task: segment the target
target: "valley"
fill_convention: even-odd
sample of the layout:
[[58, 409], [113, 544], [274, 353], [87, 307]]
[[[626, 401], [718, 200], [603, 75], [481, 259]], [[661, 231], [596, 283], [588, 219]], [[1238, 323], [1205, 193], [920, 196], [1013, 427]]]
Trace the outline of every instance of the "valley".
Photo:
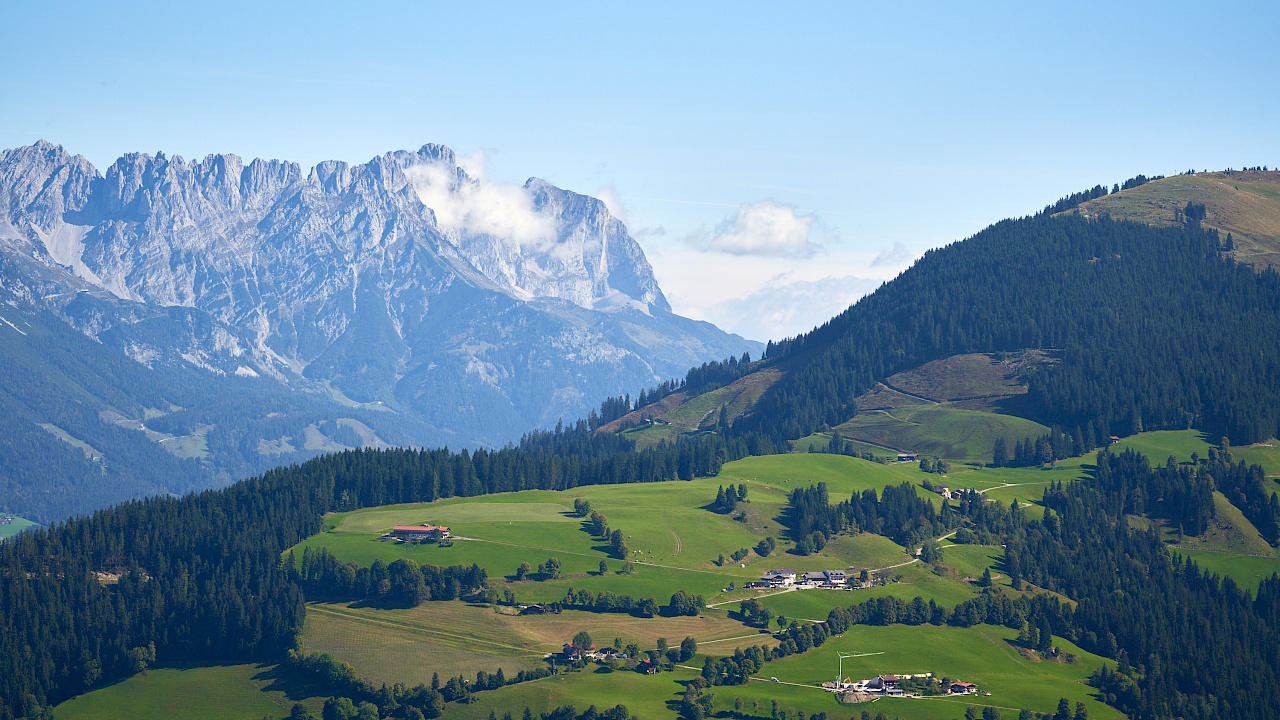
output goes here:
[[[511, 590], [509, 602], [429, 602], [405, 610], [361, 603], [310, 602], [301, 642], [308, 652], [330, 653], [373, 684], [416, 684], [501, 670], [508, 676], [545, 667], [576, 632], [585, 631], [600, 645], [619, 641], [650, 650], [661, 637], [674, 644], [684, 637], [696, 637], [701, 652], [731, 654], [734, 647], [777, 644], [772, 635], [743, 623], [737, 609], [743, 599], [757, 598], [774, 614], [804, 623], [823, 622], [830, 610], [878, 597], [916, 598], [950, 607], [981, 594], [975, 580], [988, 570], [999, 592], [1016, 596], [1000, 563], [1001, 547], [940, 542], [941, 560], [925, 564], [885, 537], [868, 533], [835, 538], [818, 554], [797, 556], [782, 519], [789, 490], [823, 482], [835, 498], [906, 482], [937, 506], [939, 495], [925, 490], [918, 463], [883, 463], [845, 456], [805, 452], [748, 458], [726, 464], [717, 476], [684, 482], [530, 491], [370, 508], [327, 516], [324, 531], [287, 551], [294, 558], [323, 549], [359, 566], [408, 558], [421, 565], [480, 565], [499, 597]], [[844, 662], [846, 676], [871, 677], [879, 673], [935, 672], [972, 681], [993, 694], [989, 698], [880, 700], [872, 708], [915, 718], [954, 718], [969, 704], [1052, 712], [1060, 696], [1085, 702], [1092, 717], [1119, 717], [1080, 683], [1104, 661], [1063, 640], [1061, 645], [1076, 658], [1070, 665], [1020, 656], [1011, 630], [994, 626], [922, 628], [862, 626], [807, 654], [770, 663], [754, 682], [717, 692], [717, 708], [732, 709], [737, 699], [768, 708], [773, 700], [807, 713], [842, 711], [831, 695], [818, 687], [833, 671], [834, 651], [882, 653]], [[637, 713], [649, 707], [656, 717], [666, 716], [701, 663], [700, 656], [655, 677], [597, 666], [476, 694], [474, 703], [446, 706], [445, 718], [485, 718], [491, 708], [529, 707], [538, 713], [568, 702], [580, 707], [608, 696]], [[954, 458], [953, 472], [935, 481], [977, 490], [1044, 512], [1038, 501], [1047, 484], [1082, 478], [1091, 466], [1089, 457], [1056, 463], [1052, 469], [975, 467]], [[568, 609], [551, 614], [521, 614], [520, 606], [563, 601], [567, 593], [582, 591], [656, 597], [661, 605], [678, 589], [703, 596], [708, 607], [696, 617], [644, 617]], [[887, 583], [862, 590], [736, 590], [777, 565], [800, 571], [839, 568], [887, 572]], [[1220, 550], [1191, 549], [1185, 540], [1175, 550], [1250, 587], [1280, 568], [1280, 558]], [[1168, 453], [1186, 462], [1209, 447], [1193, 430], [1134, 435], [1109, 450]], [[590, 534], [589, 523], [575, 514], [574, 501], [585, 501], [625, 533], [630, 571]], [[449, 525], [452, 545], [393, 543], [379, 537], [393, 526], [426, 523]], [[725, 483], [743, 484], [748, 491], [740, 520], [708, 508]], [[535, 568], [549, 557], [560, 559], [559, 577], [516, 579], [517, 566], [525, 561]], [[717, 564], [717, 558], [769, 538], [778, 546], [767, 558], [752, 549], [741, 563]], [[95, 717], [79, 699], [66, 706], [66, 718]], [[244, 686], [236, 703], [262, 691]], [[944, 438], [951, 426], [937, 428]]]
[[[465, 718], [620, 704], [639, 717], [875, 715], [950, 720], [972, 713], [1054, 716], [1062, 704], [1098, 718], [1133, 716], [1164, 693], [1153, 656], [1176, 677], [1233, 663], [1209, 652], [1207, 617], [1232, 627], [1241, 656], [1262, 657], [1274, 639], [1264, 620], [1278, 595], [1277, 450], [1264, 357], [1274, 336], [1223, 327], [1212, 312], [1179, 326], [1152, 316], [1134, 282], [1171, 243], [1183, 243], [1174, 275], [1201, 278], [1193, 302], [1214, 304], [1213, 282], [1245, 304], [1234, 322], [1272, 327], [1273, 276], [1222, 262], [1214, 236], [1074, 217], [1021, 220], [933, 255], [811, 335], [771, 344], [762, 359], [735, 356], [704, 364], [638, 395], [607, 398], [586, 419], [496, 450], [343, 449], [389, 439], [377, 412], [305, 418], [251, 441], [257, 452], [305, 446], [337, 452], [211, 493], [125, 505], [75, 523], [134, 529], [148, 538], [135, 560], [138, 571], [97, 549], [86, 594], [104, 616], [183, 606], [195, 624], [174, 623], [152, 659], [148, 645], [128, 645], [110, 684], [99, 686], [94, 664], [60, 684], [67, 697], [53, 712], [85, 717], [108, 703], [138, 703], [133, 694], [177, 692], [203, 672], [237, 708], [287, 704], [298, 717], [343, 696], [381, 716]], [[1045, 252], [1049, 246], [1078, 260], [1067, 273], [1003, 278], [1010, 310], [983, 315], [945, 339], [927, 319], [947, 308], [987, 307], [997, 291], [966, 286], [958, 298], [925, 300], [956, 267], [1006, 266], [1009, 253]], [[99, 416], [143, 443], [205, 435], [213, 453], [216, 423], [178, 425], [171, 411]], [[884, 691], [843, 698], [825, 689], [836, 663], [849, 681], [921, 673], [919, 698]], [[1234, 376], [1231, 402], [1193, 392], [1161, 370], [1184, 365], [1207, 383], [1221, 383], [1219, 354], [1258, 371]], [[1216, 691], [1247, 705], [1267, 697], [1267, 676], [1218, 673]], [[104, 440], [57, 426], [40, 437], [81, 450], [69, 437], [110, 458]], [[1101, 245], [1124, 242], [1123, 273], [1095, 272]], [[1108, 313], [1101, 342], [1082, 343], [1092, 318]], [[1010, 317], [1035, 313], [1038, 339]], [[1075, 300], [1044, 302], [1048, 282]], [[950, 694], [952, 680], [973, 683], [978, 692]], [[1212, 340], [1221, 352], [1209, 357], [1195, 349]], [[269, 659], [252, 675], [243, 661]], [[1157, 342], [1145, 330], [1176, 333]], [[137, 671], [152, 663], [157, 681]]]

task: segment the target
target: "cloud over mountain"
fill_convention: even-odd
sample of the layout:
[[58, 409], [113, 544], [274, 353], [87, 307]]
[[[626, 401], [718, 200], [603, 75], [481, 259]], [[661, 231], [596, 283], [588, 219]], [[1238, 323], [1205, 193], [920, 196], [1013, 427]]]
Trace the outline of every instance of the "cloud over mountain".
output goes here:
[[482, 158], [460, 158], [456, 166], [440, 160], [415, 165], [405, 169], [405, 173], [422, 204], [433, 211], [438, 228], [445, 233], [486, 235], [524, 247], [542, 248], [556, 241], [556, 219], [552, 214], [535, 209], [533, 194], [526, 188], [518, 185], [491, 181], [485, 178]]
[[822, 250], [822, 246], [811, 239], [816, 217], [811, 214], [801, 214], [795, 206], [778, 203], [772, 200], [763, 200], [741, 206], [734, 215], [717, 225], [709, 240], [701, 244], [705, 249], [729, 254], [780, 257], [809, 257]]

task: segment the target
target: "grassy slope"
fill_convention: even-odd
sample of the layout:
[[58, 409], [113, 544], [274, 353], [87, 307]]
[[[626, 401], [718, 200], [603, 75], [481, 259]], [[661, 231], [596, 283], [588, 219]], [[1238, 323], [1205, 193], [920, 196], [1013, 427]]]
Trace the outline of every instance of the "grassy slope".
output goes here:
[[13, 536], [25, 529], [31, 527], [36, 526], [36, 523], [17, 516], [13, 516], [13, 520], [8, 524], [0, 525], [0, 540]]
[[[870, 452], [874, 455], [891, 455], [899, 451], [917, 452], [956, 461], [979, 463], [989, 462], [996, 437], [1004, 436], [1011, 442], [1042, 435], [1049, 429], [1037, 423], [1012, 415], [991, 412], [996, 406], [1026, 393], [1027, 387], [1017, 373], [1021, 366], [1049, 361], [1040, 353], [1028, 352], [1003, 358], [982, 354], [958, 355], [930, 362], [888, 378], [857, 399], [858, 415], [834, 428], [844, 438], [856, 442], [858, 452]], [[806, 453], [811, 446], [825, 447], [831, 434], [823, 432], [796, 441], [794, 450]]]
[[[1007, 641], [1017, 634], [1005, 628], [986, 626], [965, 629], [945, 627], [858, 627], [811, 652], [767, 664], [757, 681], [738, 687], [717, 687], [714, 691], [718, 711], [732, 711], [735, 697], [744, 698], [747, 713], [767, 718], [773, 700], [778, 700], [782, 709], [793, 708], [809, 713], [824, 712], [838, 716], [856, 715], [859, 708], [839, 705], [833, 695], [813, 686], [834, 677], [836, 670], [835, 651], [850, 653], [883, 652], [879, 655], [844, 660], [843, 669], [846, 677], [863, 678], [882, 673], [928, 672], [975, 681], [993, 696], [970, 697], [958, 703], [949, 698], [882, 700], [871, 706], [871, 710], [921, 720], [961, 718], [967, 705], [989, 704], [1014, 710], [1026, 708], [1052, 713], [1060, 696], [1086, 702], [1091, 718], [1118, 718], [1119, 713], [1092, 699], [1083, 679], [1103, 661], [1059, 639], [1057, 644], [1078, 656], [1078, 663], [1033, 662], [1019, 655], [1016, 648]], [[499, 714], [510, 709], [516, 717], [526, 704], [537, 710], [569, 702], [580, 709], [591, 703], [604, 706], [622, 702], [633, 712], [647, 718], [670, 717], [684, 681], [693, 676], [694, 671], [686, 670], [650, 677], [630, 673], [578, 673], [480, 695], [476, 704], [450, 707], [444, 717], [452, 719], [485, 718], [492, 708]], [[777, 677], [781, 683], [767, 682], [768, 677]], [[688, 665], [701, 666], [697, 658]]]
[[[1130, 447], [1149, 456], [1153, 464], [1162, 463], [1171, 455], [1181, 462], [1188, 462], [1193, 451], [1201, 457], [1207, 456], [1210, 445], [1217, 446], [1217, 438], [1207, 438], [1204, 433], [1195, 430], [1149, 432], [1123, 439], [1112, 450], [1117, 452]], [[1280, 446], [1274, 439], [1257, 445], [1234, 447], [1230, 449], [1234, 461], [1261, 465], [1269, 478], [1280, 479]]]
[[1249, 520], [1219, 492], [1214, 491], [1213, 496], [1216, 513], [1206, 532], [1201, 537], [1184, 537], [1179, 543], [1180, 548], [1212, 552], [1273, 557], [1277, 557], [1277, 551], [1268, 544]]
[[[1211, 445], [1204, 433], [1195, 430], [1149, 432], [1123, 439], [1111, 448], [1113, 452], [1133, 449], [1148, 456], [1153, 465], [1163, 464], [1170, 457], [1181, 463], [1190, 462], [1193, 453], [1206, 458]], [[1267, 553], [1271, 550], [1259, 536], [1254, 543], [1252, 537], [1258, 533], [1239, 511], [1218, 495], [1215, 501], [1221, 526], [1218, 534], [1245, 534], [1248, 538], [1218, 538], [1226, 542], [1235, 543], [1233, 547], [1215, 546], [1204, 549], [1252, 553]], [[1230, 450], [1234, 461], [1261, 465], [1268, 477], [1274, 480], [1280, 476], [1280, 447], [1272, 441], [1268, 443], [1242, 447], [1234, 447]], [[1280, 491], [1279, 484], [1270, 488], [1274, 492]]]
[[759, 370], [741, 378], [727, 386], [692, 397], [682, 393], [676, 393], [658, 402], [637, 410], [600, 428], [602, 432], [617, 432], [623, 424], [637, 425], [647, 418], [663, 419], [667, 424], [641, 425], [622, 431], [642, 449], [653, 445], [662, 440], [673, 440], [681, 434], [712, 426], [718, 420], [720, 407], [724, 407], [730, 422], [750, 409], [763, 393], [783, 375], [776, 366]]
[[1081, 213], [1094, 214], [1109, 212], [1114, 219], [1129, 219], [1159, 226], [1175, 226], [1175, 209], [1180, 210], [1191, 200], [1203, 202], [1208, 210], [1204, 226], [1232, 233], [1237, 247], [1236, 259], [1261, 265], [1280, 265], [1280, 172], [1201, 173], [1171, 177], [1082, 204], [1079, 209]]
[[1027, 385], [1017, 376], [1017, 364], [1012, 361], [1005, 361], [983, 354], [963, 354], [927, 363], [916, 368], [892, 376], [885, 381], [885, 386], [936, 401], [950, 401], [967, 399], [1004, 397], [1027, 393]]
[[1043, 435], [1049, 429], [1030, 420], [1013, 416], [958, 408], [944, 404], [932, 404], [861, 413], [835, 429], [842, 435], [858, 440], [905, 451], [917, 452], [965, 462], [989, 462], [996, 437], [1003, 436], [1012, 440]]
[[699, 673], [695, 670], [681, 669], [651, 677], [629, 671], [601, 672], [589, 668], [581, 672], [561, 675], [478, 694], [472, 704], [450, 704], [442, 716], [446, 720], [484, 720], [492, 710], [500, 717], [508, 711], [518, 719], [525, 707], [530, 707], [536, 718], [540, 712], [564, 705], [573, 705], [580, 713], [592, 704], [602, 709], [623, 703], [632, 714], [647, 720], [674, 718], [685, 684]]
[[[1033, 662], [1019, 655], [1009, 640], [1016, 637], [1016, 632], [1003, 627], [981, 626], [966, 629], [946, 627], [858, 626], [814, 651], [767, 664], [762, 674], [787, 682], [814, 684], [833, 679], [836, 671], [836, 652], [855, 653], [884, 652], [879, 655], [844, 660], [843, 675], [854, 679], [871, 677], [881, 673], [932, 673], [975, 682], [992, 697], [971, 697], [958, 704], [948, 699], [926, 699], [879, 700], [873, 710], [915, 719], [962, 717], [966, 705], [992, 705], [1016, 710], [1026, 708], [1041, 712], [1053, 712], [1060, 697], [1087, 702], [1090, 718], [1121, 718], [1118, 712], [1091, 698], [1092, 690], [1082, 683], [1103, 660], [1082, 651], [1059, 637], [1054, 643], [1079, 657], [1078, 663], [1070, 665], [1051, 662]], [[832, 695], [816, 689], [787, 687], [785, 707], [792, 706], [810, 713], [820, 711], [844, 715], [850, 708], [839, 706]], [[759, 698], [767, 716], [770, 699], [783, 689], [771, 683], [754, 683], [742, 688], [717, 688], [718, 707], [731, 708], [735, 695], [748, 700]]]
[[158, 668], [65, 702], [55, 708], [57, 720], [114, 720], [120, 718], [165, 718], [169, 720], [260, 720], [265, 717], [285, 718], [295, 702], [301, 702], [317, 717], [327, 693], [298, 681], [281, 668], [267, 665], [246, 664], [189, 668]]
[[1280, 558], [1272, 557], [1257, 557], [1228, 553], [1192, 550], [1178, 547], [1173, 551], [1188, 556], [1202, 568], [1226, 577], [1230, 577], [1241, 586], [1255, 593], [1261, 581], [1280, 571]]
[[[529, 492], [364, 510], [329, 517], [326, 524], [331, 530], [304, 541], [303, 546], [325, 546], [344, 559], [367, 563], [377, 556], [389, 561], [404, 556], [435, 564], [480, 563], [499, 586], [511, 587], [520, 602], [557, 601], [570, 589], [609, 590], [638, 597], [651, 596], [663, 602], [678, 588], [704, 595], [710, 603], [731, 603], [761, 594], [761, 590], [723, 590], [731, 583], [741, 586], [770, 567], [786, 567], [800, 571], [838, 568], [877, 569], [911, 562], [904, 548], [881, 536], [865, 534], [836, 538], [820, 553], [806, 557], [791, 554], [777, 519], [792, 488], [827, 481], [833, 499], [906, 481], [916, 485], [920, 494], [938, 504], [941, 498], [918, 487], [928, 477], [911, 464], [879, 464], [841, 455], [789, 455], [749, 458], [726, 465], [718, 478], [658, 484], [582, 487], [566, 493]], [[598, 562], [607, 555], [567, 512], [577, 496], [586, 499], [628, 535], [627, 541], [638, 557], [635, 575], [619, 575], [620, 561], [609, 559], [610, 572], [599, 575]], [[930, 598], [951, 605], [973, 595], [973, 587], [917, 566], [897, 569], [903, 580], [866, 593]], [[479, 540], [457, 540], [451, 548], [391, 544], [377, 541], [378, 534], [396, 523], [445, 522], [458, 534]], [[766, 601], [777, 609], [803, 608], [807, 617], [824, 617], [832, 607], [847, 605], [865, 595], [835, 591], [807, 591]], [[704, 509], [722, 483], [745, 484], [749, 489], [746, 523]], [[1006, 483], [1047, 482], [1039, 470], [982, 470], [963, 473], [972, 487], [998, 488]], [[557, 580], [516, 582], [510, 575], [523, 558], [535, 566], [552, 554], [564, 562], [566, 577]], [[778, 551], [766, 559], [752, 553], [741, 563], [717, 567], [712, 560], [771, 536], [780, 539]]]
[[[294, 550], [300, 555], [302, 547], [326, 547], [345, 560], [367, 564], [377, 557], [390, 561], [402, 556], [436, 564], [482, 564], [497, 584], [511, 587], [521, 602], [559, 601], [569, 587], [655, 597], [664, 602], [678, 588], [705, 595], [709, 602], [736, 600], [754, 593], [742, 591], [722, 592], [731, 582], [740, 586], [769, 567], [786, 566], [800, 571], [851, 567], [875, 569], [908, 561], [904, 549], [884, 537], [868, 534], [836, 539], [821, 553], [807, 557], [791, 555], [777, 520], [792, 482], [807, 485], [827, 479], [835, 497], [908, 479], [919, 482], [920, 473], [844, 457], [816, 455], [750, 459], [729, 464], [721, 478], [663, 484], [585, 487], [567, 493], [531, 492], [366, 510], [332, 516], [325, 523], [330, 530], [307, 540]], [[601, 544], [584, 532], [579, 521], [566, 515], [574, 497], [583, 497], [608, 517], [612, 526], [623, 530], [636, 559], [635, 575], [619, 575], [620, 561], [608, 559], [609, 573], [599, 575], [598, 562], [607, 557]], [[378, 534], [398, 522], [448, 522], [457, 534], [477, 540], [457, 540], [451, 548], [378, 542]], [[746, 523], [703, 509], [723, 481], [748, 484], [750, 491]], [[522, 559], [535, 566], [553, 554], [564, 563], [565, 576], [557, 580], [516, 582], [512, 574]], [[765, 559], [752, 552], [741, 564], [714, 565], [716, 556], [751, 547], [768, 535], [780, 539], [779, 551]], [[850, 480], [839, 469], [864, 471]], [[488, 514], [495, 518], [486, 523], [473, 521]]]
[[[766, 567], [785, 566], [800, 570], [847, 565], [884, 567], [910, 561], [903, 548], [872, 534], [835, 540], [821, 556], [803, 558], [785, 553], [787, 542], [769, 559], [750, 554], [746, 567], [718, 567], [711, 562], [717, 553], [751, 546], [763, 536], [782, 537], [777, 517], [791, 488], [825, 481], [833, 499], [906, 481], [918, 487], [923, 480], [982, 490], [993, 500], [1035, 502], [1050, 481], [1081, 477], [1089, 458], [1066, 461], [1051, 470], [957, 467], [949, 477], [922, 474], [914, 464], [883, 464], [823, 453], [748, 458], [725, 466], [719, 478], [648, 485], [582, 487], [569, 492], [529, 492], [360, 511], [328, 518], [331, 531], [311, 540], [361, 562], [407, 555], [428, 563], [481, 562], [495, 577], [510, 572], [524, 556], [535, 564], [551, 553], [564, 560], [569, 577], [557, 581], [510, 583], [522, 601], [559, 599], [569, 586], [664, 597], [683, 587], [729, 605], [709, 611], [698, 629], [676, 628], [670, 620], [570, 613], [554, 618], [501, 618], [488, 610], [452, 603], [430, 603], [410, 611], [386, 611], [315, 605], [307, 629], [308, 648], [333, 651], [380, 680], [429, 680], [428, 669], [450, 673], [526, 667], [581, 624], [600, 642], [618, 635], [646, 646], [660, 633], [672, 640], [689, 633], [701, 639], [755, 634], [725, 616], [740, 598], [760, 594], [754, 591], [719, 592], [728, 583], [751, 579]], [[971, 596], [975, 588], [959, 579], [976, 576], [999, 559], [998, 548], [944, 544], [943, 555], [952, 573], [941, 575], [917, 563], [895, 568], [899, 582], [857, 593], [811, 590], [765, 596], [765, 604], [787, 617], [821, 619], [832, 607], [848, 605], [876, 595], [923, 596], [950, 606]], [[565, 702], [577, 705], [624, 703], [657, 718], [671, 714], [666, 703], [680, 691], [668, 675], [659, 680], [623, 673], [610, 675], [588, 672], [482, 695], [478, 705], [450, 709], [448, 717], [486, 716], [493, 702], [521, 711], [525, 703], [537, 709]], [[628, 542], [645, 560], [634, 576], [617, 575], [618, 560], [610, 560], [610, 573], [597, 574], [602, 549], [568, 513], [576, 496], [587, 499], [628, 535]], [[401, 522], [445, 522], [462, 535], [485, 541], [458, 541], [453, 548], [399, 546], [375, 541], [377, 533]], [[1157, 457], [1208, 450], [1196, 433], [1150, 433], [1125, 442]], [[738, 693], [763, 698], [782, 692], [795, 707], [817, 712], [829, 697], [816, 691], [779, 684], [752, 684], [749, 688], [722, 689], [722, 702]], [[1195, 559], [1251, 585], [1268, 569], [1271, 560], [1198, 552]], [[717, 485], [744, 482], [750, 489], [746, 523], [707, 511]], [[957, 717], [963, 706], [937, 701], [895, 701], [912, 717]], [[927, 645], [936, 639], [919, 635], [939, 628], [858, 628], [857, 632], [903, 632], [900, 645]], [[996, 705], [1039, 708], [1037, 696], [1025, 694], [1015, 673], [1001, 691], [1026, 700]], [[994, 663], [1013, 650], [985, 638], [989, 652], [969, 653], [979, 665]], [[1082, 699], [1084, 692], [1043, 691], [1050, 710], [1061, 695]], [[1043, 663], [1036, 668], [1087, 672], [1092, 669]], [[1051, 679], [1034, 678], [1023, 685], [1056, 687]], [[459, 627], [467, 628], [463, 637], [447, 637]], [[414, 666], [415, 678], [399, 675]], [[920, 495], [938, 501], [937, 496], [919, 489]]]
[[[331, 546], [339, 555], [364, 562], [407, 555], [429, 563], [483, 562], [495, 576], [511, 571], [525, 555], [535, 562], [554, 552], [574, 576], [557, 581], [511, 583], [519, 598], [527, 601], [560, 599], [568, 587], [603, 589], [662, 598], [682, 587], [731, 603], [698, 619], [650, 620], [569, 612], [552, 618], [507, 618], [459, 603], [428, 603], [414, 610], [392, 611], [313, 605], [306, 631], [307, 648], [335, 652], [378, 679], [395, 680], [406, 665], [415, 668], [418, 680], [429, 680], [428, 668], [443, 675], [502, 667], [512, 671], [538, 663], [538, 655], [581, 626], [606, 643], [615, 635], [647, 645], [659, 634], [674, 640], [689, 634], [702, 639], [756, 635], [725, 615], [746, 592], [719, 593], [725, 583], [753, 578], [764, 568], [781, 565], [798, 569], [910, 562], [902, 547], [873, 534], [835, 540], [821, 556], [803, 558], [783, 553], [763, 559], [751, 554], [746, 568], [714, 566], [714, 553], [751, 545], [763, 535], [780, 536], [776, 518], [791, 488], [825, 480], [835, 497], [906, 481], [918, 486], [925, 479], [997, 493], [1020, 492], [1034, 499], [1049, 479], [1079, 477], [1084, 460], [1062, 463], [1054, 470], [961, 468], [949, 478], [923, 475], [913, 464], [880, 464], [842, 456], [795, 454], [747, 459], [726, 465], [721, 477], [690, 482], [578, 488], [569, 492], [529, 492], [364, 510], [326, 518], [330, 531], [307, 542]], [[490, 700], [520, 711], [526, 703], [538, 709], [568, 701], [580, 706], [623, 702], [650, 717], [670, 716], [666, 703], [681, 690], [666, 674], [661, 682], [631, 674], [583, 673], [481, 695], [481, 704], [450, 709], [450, 717], [487, 716]], [[975, 589], [957, 578], [977, 575], [997, 557], [993, 548], [942, 545], [954, 576], [942, 577], [916, 562], [894, 569], [901, 581], [858, 593], [812, 590], [766, 597], [767, 605], [788, 617], [821, 619], [831, 609], [881, 594], [909, 598], [920, 595], [950, 606], [971, 596]], [[628, 542], [655, 560], [630, 577], [615, 574], [620, 562], [610, 559], [611, 572], [599, 576], [597, 564], [605, 554], [568, 512], [575, 497], [584, 497], [630, 536]], [[376, 541], [378, 532], [403, 522], [446, 522], [462, 535], [486, 538], [490, 542], [458, 541], [453, 548], [400, 546]], [[725, 482], [746, 483], [751, 491], [746, 524], [704, 509]], [[830, 699], [823, 693], [786, 685], [752, 684], [753, 693], [796, 692], [797, 707]], [[101, 690], [88, 696], [99, 707], [114, 707], [138, 699], [114, 699]], [[925, 628], [898, 628], [905, 646]], [[130, 684], [117, 692], [135, 689], [147, 696], [165, 691]], [[899, 712], [950, 705], [906, 705]], [[241, 682], [238, 693], [262, 693]], [[261, 702], [240, 697], [226, 706]], [[706, 646], [727, 652], [732, 642]]]
[[[1257, 464], [1262, 466], [1266, 475], [1274, 481], [1280, 482], [1280, 446], [1273, 440], [1267, 443], [1250, 446], [1232, 448], [1231, 452], [1236, 461], [1242, 460], [1249, 464]], [[1273, 491], [1280, 490], [1277, 486]]]
[[[413, 609], [389, 610], [325, 604], [310, 604], [303, 640], [308, 651], [327, 652], [352, 664], [360, 674], [377, 684], [401, 682], [410, 686], [431, 681], [433, 672], [444, 678], [461, 674], [472, 678], [478, 670], [492, 672], [501, 667], [510, 678], [523, 669], [545, 667], [544, 656], [557, 651], [580, 630], [588, 631], [597, 645], [610, 645], [615, 637], [648, 648], [656, 647], [658, 638], [665, 637], [675, 644], [688, 635], [703, 641], [730, 639], [753, 635], [757, 632], [728, 617], [724, 612], [709, 612], [701, 617], [651, 618], [569, 611], [556, 615], [499, 615], [491, 608], [452, 602], [425, 604]], [[766, 643], [771, 639], [766, 634], [753, 642]]]
[[1111, 448], [1112, 452], [1117, 454], [1127, 449], [1132, 449], [1147, 456], [1153, 466], [1164, 464], [1168, 457], [1172, 456], [1179, 462], [1190, 462], [1193, 451], [1201, 457], [1206, 457], [1210, 446], [1202, 432], [1192, 430], [1158, 431], [1140, 434], [1123, 439]]

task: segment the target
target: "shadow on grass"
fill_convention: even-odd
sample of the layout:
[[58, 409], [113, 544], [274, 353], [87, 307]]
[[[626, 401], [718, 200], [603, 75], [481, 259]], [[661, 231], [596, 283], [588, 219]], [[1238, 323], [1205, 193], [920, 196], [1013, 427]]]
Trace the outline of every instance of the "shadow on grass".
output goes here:
[[266, 684], [261, 690], [269, 692], [281, 692], [288, 700], [296, 702], [310, 698], [319, 697], [328, 697], [333, 694], [332, 689], [281, 664], [282, 665], [258, 665], [259, 671], [253, 676], [253, 680]]
[[665, 702], [667, 708], [677, 713], [681, 712], [683, 696], [692, 680], [677, 680], [675, 682], [683, 688], [676, 693], [677, 699], [672, 699]]

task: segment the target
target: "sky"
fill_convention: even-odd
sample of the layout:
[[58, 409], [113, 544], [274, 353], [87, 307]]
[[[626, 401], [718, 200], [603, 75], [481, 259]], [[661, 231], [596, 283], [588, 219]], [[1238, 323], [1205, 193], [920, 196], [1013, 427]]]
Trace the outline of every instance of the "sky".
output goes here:
[[531, 175], [604, 200], [642, 245], [674, 310], [760, 341], [808, 331], [897, 274], [928, 249], [962, 239], [1003, 218], [1029, 214], [1070, 192], [1135, 176], [1280, 163], [1280, 3], [744, 3], [258, 3], [4, 3], [0, 14], [0, 148], [48, 139], [104, 168], [123, 152], [160, 151], [189, 158], [220, 152], [313, 164], [328, 158], [360, 163], [392, 150], [442, 142], [479, 165], [494, 183], [522, 183]]

